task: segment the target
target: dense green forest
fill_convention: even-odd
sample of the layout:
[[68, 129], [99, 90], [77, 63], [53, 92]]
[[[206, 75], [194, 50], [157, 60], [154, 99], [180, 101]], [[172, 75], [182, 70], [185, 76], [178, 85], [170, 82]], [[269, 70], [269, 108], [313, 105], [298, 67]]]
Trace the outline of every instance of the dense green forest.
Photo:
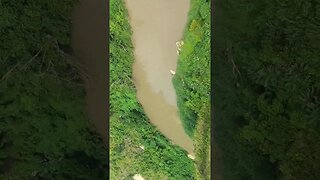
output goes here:
[[246, 180], [250, 179], [257, 180], [283, 179], [288, 180], [315, 180], [320, 179], [320, 79], [320, 12], [320, 2], [316, 0], [308, 0], [302, 1], [298, 0], [286, 1], [266, 0], [258, 1], [236, 0], [216, 0], [215, 4], [214, 23], [214, 64], [213, 68], [214, 116], [216, 139], [223, 152], [224, 175], [226, 180]]
[[110, 179], [131, 179], [135, 174], [139, 174], [146, 179], [174, 179], [178, 180], [187, 179], [194, 179], [195, 172], [192, 160], [187, 157], [187, 152], [183, 150], [179, 147], [171, 144], [149, 121], [143, 111], [142, 106], [137, 102], [136, 91], [132, 79], [132, 65], [134, 61], [133, 50], [133, 46], [131, 42], [131, 30], [128, 19], [128, 14], [123, 0], [111, 0], [110, 3], [110, 86]]
[[101, 139], [93, 130], [92, 126], [86, 118], [84, 112], [85, 94], [82, 79], [79, 73], [78, 65], [71, 59], [72, 50], [70, 46], [71, 22], [71, 15], [75, 0], [57, 1], [34, 0], [30, 1], [18, 0], [0, 0], [0, 7], [0, 179], [107, 179], [108, 164], [106, 160], [108, 155]]
[[180, 116], [185, 130], [188, 135], [193, 138], [195, 149], [195, 157], [196, 177], [200, 180], [210, 180], [210, 128], [211, 124], [210, 111], [210, 64], [211, 60], [210, 27], [210, 1], [198, 0], [190, 0], [191, 4], [185, 31], [183, 39], [184, 43], [178, 61], [176, 73], [173, 80], [177, 95], [177, 100]]

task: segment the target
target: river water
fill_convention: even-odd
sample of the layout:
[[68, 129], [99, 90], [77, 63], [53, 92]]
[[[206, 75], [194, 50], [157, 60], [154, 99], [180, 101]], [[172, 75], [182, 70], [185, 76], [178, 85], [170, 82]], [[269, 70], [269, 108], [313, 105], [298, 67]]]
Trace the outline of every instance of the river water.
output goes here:
[[107, 108], [108, 102], [107, 85], [108, 81], [107, 76], [107, 69], [108, 65], [107, 56], [108, 49], [107, 44], [107, 1], [103, 0], [80, 0], [79, 4], [74, 8], [73, 17], [72, 45], [76, 62], [79, 62], [84, 67], [87, 74], [89, 75], [89, 79], [85, 79], [86, 97], [86, 112], [88, 117], [95, 127], [96, 131], [102, 136], [105, 142], [107, 141], [108, 130], [107, 127]]
[[151, 122], [168, 138], [175, 144], [176, 144], [192, 154], [193, 152], [193, 142], [185, 133], [181, 122], [179, 118], [176, 102], [176, 94], [172, 82], [172, 75], [169, 70], [175, 71], [178, 57], [177, 52], [176, 42], [181, 40], [188, 17], [189, 4], [189, 0], [125, 0], [129, 15], [130, 23], [133, 32], [132, 39], [134, 49], [135, 61], [133, 67], [133, 78], [137, 91], [137, 96]]

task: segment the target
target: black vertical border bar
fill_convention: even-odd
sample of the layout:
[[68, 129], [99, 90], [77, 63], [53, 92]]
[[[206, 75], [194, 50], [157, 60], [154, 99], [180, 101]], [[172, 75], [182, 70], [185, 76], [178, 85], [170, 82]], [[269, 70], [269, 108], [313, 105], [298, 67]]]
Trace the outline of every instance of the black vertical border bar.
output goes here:
[[106, 68], [107, 90], [106, 101], [107, 101], [106, 114], [107, 128], [106, 133], [107, 131], [106, 137], [107, 135], [106, 140], [107, 142], [106, 147], [108, 155], [107, 154], [107, 158], [108, 170], [107, 168], [108, 174], [108, 179], [110, 179], [110, 161], [109, 142], [110, 144], [109, 140], [110, 120], [109, 109], [110, 105], [109, 104], [110, 88], [109, 67], [109, 46], [109, 30], [110, 32], [109, 25], [110, 12], [109, 7], [109, 0], [106, 0], [106, 39], [106, 59], [107, 63]]
[[210, 0], [211, 9], [210, 14], [211, 15], [210, 20], [210, 44], [211, 50], [210, 55], [211, 53], [210, 60], [211, 58], [210, 65], [210, 82], [211, 86], [210, 91], [210, 107], [211, 105], [210, 112], [211, 123], [210, 132], [210, 178], [214, 180], [213, 176], [215, 172], [213, 170], [213, 164], [216, 162], [213, 162], [213, 156], [215, 156], [213, 149], [216, 148], [213, 146], [214, 142], [214, 114], [213, 116], [214, 111], [213, 102], [214, 100], [213, 95], [214, 97], [213, 86], [213, 67], [214, 63], [213, 46], [214, 42], [213, 44], [213, 25], [214, 7], [214, 0]]

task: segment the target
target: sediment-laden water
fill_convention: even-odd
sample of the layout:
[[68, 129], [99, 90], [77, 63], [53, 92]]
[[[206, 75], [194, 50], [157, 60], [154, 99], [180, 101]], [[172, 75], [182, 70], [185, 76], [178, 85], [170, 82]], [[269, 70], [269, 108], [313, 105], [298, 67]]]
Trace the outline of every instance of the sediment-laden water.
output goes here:
[[129, 15], [130, 23], [133, 33], [132, 38], [134, 49], [135, 61], [133, 67], [133, 78], [137, 91], [137, 96], [151, 122], [169, 139], [174, 143], [191, 153], [193, 152], [193, 142], [184, 131], [181, 121], [179, 118], [176, 102], [176, 94], [172, 82], [173, 73], [171, 75], [170, 70], [175, 71], [178, 59], [176, 42], [181, 40], [188, 17], [189, 4], [189, 0], [125, 0]]

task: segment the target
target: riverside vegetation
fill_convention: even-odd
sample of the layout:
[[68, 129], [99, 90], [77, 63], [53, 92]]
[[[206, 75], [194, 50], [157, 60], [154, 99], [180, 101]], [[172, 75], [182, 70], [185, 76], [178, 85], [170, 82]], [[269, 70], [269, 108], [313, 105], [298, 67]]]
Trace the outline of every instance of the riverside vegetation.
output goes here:
[[[131, 41], [131, 30], [128, 21], [128, 14], [125, 9], [123, 1], [119, 1], [111, 0], [110, 7], [110, 83], [110, 111], [111, 115], [110, 124], [110, 156], [111, 178], [115, 179], [120, 178], [128, 178], [139, 173], [147, 179], [162, 178], [167, 177], [171, 179], [210, 179], [210, 3], [205, 1], [195, 0], [191, 0], [191, 7], [184, 37], [184, 44], [179, 58], [177, 72], [173, 81], [175, 87], [177, 92], [178, 105], [185, 130], [195, 140], [195, 153], [196, 157], [195, 164], [186, 156], [186, 152], [173, 145], [150, 124], [147, 118], [144, 114], [141, 105], [137, 102], [134, 85], [132, 79], [133, 47]], [[142, 150], [140, 146], [145, 147]]]
[[106, 179], [108, 164], [106, 160], [108, 155], [101, 138], [93, 130], [92, 126], [85, 117], [84, 110], [85, 103], [84, 99], [85, 93], [79, 67], [71, 58], [72, 50], [70, 46], [71, 20], [71, 12], [76, 2], [72, 0], [60, 1], [44, 1], [38, 0], [30, 1], [16, 0], [18, 1], [2, 0], [0, 4], [0, 113], [0, 179]]
[[192, 160], [187, 157], [187, 152], [167, 140], [149, 121], [143, 111], [142, 106], [137, 102], [136, 91], [132, 79], [132, 65], [134, 61], [133, 48], [131, 41], [131, 36], [132, 32], [128, 20], [128, 13], [125, 8], [124, 1], [110, 0], [110, 7], [110, 62], [110, 179], [130, 179], [136, 174], [141, 174], [141, 176], [147, 179], [194, 179], [194, 168]]
[[246, 180], [250, 179], [257, 180], [281, 179], [288, 180], [315, 180], [320, 179], [320, 133], [319, 129], [320, 123], [320, 33], [320, 15], [319, 11], [320, 5], [319, 1], [309, 0], [301, 1], [297, 0], [289, 1], [264, 0], [260, 1], [234, 0], [223, 1], [217, 0], [215, 4], [214, 29], [215, 36], [214, 61], [213, 71], [214, 75], [213, 82], [215, 117], [216, 121], [216, 139], [223, 152], [224, 175], [226, 180]]
[[176, 73], [173, 80], [177, 95], [177, 100], [180, 116], [185, 130], [188, 135], [193, 138], [195, 149], [195, 159], [196, 177], [200, 180], [210, 180], [210, 128], [211, 124], [210, 111], [211, 107], [210, 102], [210, 91], [211, 87], [210, 74], [211, 50], [210, 37], [210, 1], [198, 0], [191, 0], [191, 8], [189, 12], [188, 22], [186, 28], [183, 39], [184, 43], [178, 61]]

